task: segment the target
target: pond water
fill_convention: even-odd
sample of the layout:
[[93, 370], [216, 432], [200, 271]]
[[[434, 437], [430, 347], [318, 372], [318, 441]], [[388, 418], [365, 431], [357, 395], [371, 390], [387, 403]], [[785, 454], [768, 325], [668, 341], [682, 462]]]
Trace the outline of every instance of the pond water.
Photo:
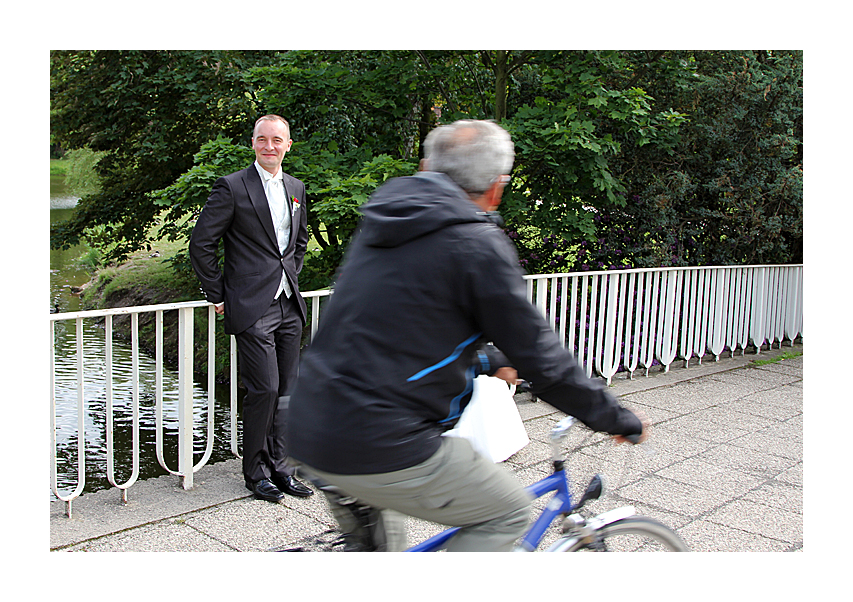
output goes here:
[[[50, 306], [52, 312], [60, 311], [64, 312], [75, 311], [79, 309], [79, 299], [70, 293], [71, 286], [81, 286], [89, 280], [90, 276], [84, 268], [78, 266], [75, 262], [84, 252], [83, 247], [75, 247], [65, 250], [50, 250], [50, 289], [51, 293]], [[62, 175], [51, 175], [50, 198], [50, 219], [52, 224], [66, 220], [71, 216], [78, 199], [68, 191]]]
[[[105, 331], [101, 320], [85, 319], [83, 323], [84, 369], [85, 493], [111, 487], [107, 475]], [[54, 329], [57, 463], [57, 478], [61, 495], [65, 495], [77, 488], [78, 424], [76, 333], [75, 322], [70, 321], [57, 322]], [[132, 393], [131, 348], [129, 342], [113, 335], [113, 433], [116, 483], [123, 485], [132, 474]], [[139, 423], [140, 459], [139, 480], [169, 474], [157, 462], [155, 447], [155, 360], [141, 352], [139, 359]], [[86, 250], [83, 246], [61, 251], [50, 250], [50, 312], [73, 312], [81, 309], [80, 299], [70, 291], [89, 281], [91, 276], [78, 262]], [[177, 470], [177, 436], [178, 420], [177, 371], [163, 369], [163, 392], [164, 460], [170, 469]], [[210, 463], [227, 460], [234, 457], [230, 449], [230, 403], [228, 385], [216, 387], [214, 414], [216, 436]], [[50, 223], [65, 220], [72, 214], [78, 199], [67, 191], [63, 176], [51, 176]], [[195, 462], [199, 461], [205, 451], [207, 420], [207, 394], [205, 387], [197, 384], [194, 390], [194, 418]], [[238, 414], [238, 442], [241, 422]], [[56, 499], [51, 490], [50, 499]]]

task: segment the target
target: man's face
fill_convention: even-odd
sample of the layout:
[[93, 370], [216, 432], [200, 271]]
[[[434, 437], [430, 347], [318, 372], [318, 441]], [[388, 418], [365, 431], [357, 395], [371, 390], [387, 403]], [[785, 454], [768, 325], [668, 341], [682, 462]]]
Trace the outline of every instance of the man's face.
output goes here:
[[263, 120], [256, 128], [252, 141], [252, 145], [257, 161], [262, 168], [274, 175], [278, 172], [284, 156], [292, 144], [287, 126], [283, 122], [276, 120]]

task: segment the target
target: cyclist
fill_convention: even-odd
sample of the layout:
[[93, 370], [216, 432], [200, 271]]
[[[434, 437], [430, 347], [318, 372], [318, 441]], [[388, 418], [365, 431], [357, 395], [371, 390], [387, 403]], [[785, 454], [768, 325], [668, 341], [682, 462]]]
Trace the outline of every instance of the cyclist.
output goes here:
[[[505, 130], [492, 122], [467, 120], [436, 128], [425, 139], [425, 170], [413, 176], [392, 179], [377, 190], [363, 208], [363, 219], [347, 254], [319, 331], [303, 356], [299, 378], [290, 401], [289, 451], [303, 474], [321, 485], [352, 549], [403, 550], [406, 545], [402, 514], [462, 528], [449, 544], [448, 551], [508, 551], [527, 526], [530, 498], [510, 472], [475, 453], [466, 439], [441, 436], [454, 425], [471, 396], [473, 377], [480, 373], [493, 374], [510, 363], [520, 377], [533, 383], [535, 395], [595, 430], [623, 436], [643, 434], [643, 422], [613, 399], [602, 382], [588, 378], [526, 296], [526, 288], [513, 246], [493, 220], [514, 159], [513, 143]], [[492, 342], [509, 360], [479, 355], [485, 342]]]

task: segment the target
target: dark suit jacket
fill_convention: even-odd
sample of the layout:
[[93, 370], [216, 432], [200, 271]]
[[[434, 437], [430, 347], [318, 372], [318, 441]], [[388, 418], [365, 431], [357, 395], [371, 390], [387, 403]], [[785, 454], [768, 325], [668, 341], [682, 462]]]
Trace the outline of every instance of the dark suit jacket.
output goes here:
[[[295, 297], [303, 323], [307, 321], [307, 307], [299, 292], [297, 276], [301, 270], [308, 240], [304, 183], [283, 172], [283, 181], [287, 203], [292, 216], [290, 242], [282, 255], [279, 250], [271, 215], [262, 180], [254, 164], [249, 168], [218, 178], [192, 232], [189, 245], [190, 258], [208, 302], [217, 304], [225, 301], [224, 327], [227, 334], [238, 334], [254, 324], [270, 306], [280, 283], [282, 266]], [[224, 273], [219, 267], [217, 254], [219, 239], [224, 239]], [[299, 204], [292, 203], [295, 196]]]

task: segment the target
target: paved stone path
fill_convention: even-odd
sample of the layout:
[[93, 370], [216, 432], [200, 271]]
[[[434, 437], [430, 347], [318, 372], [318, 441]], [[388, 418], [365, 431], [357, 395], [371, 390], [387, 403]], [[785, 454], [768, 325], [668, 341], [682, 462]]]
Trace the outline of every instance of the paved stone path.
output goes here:
[[[669, 371], [614, 379], [612, 390], [627, 406], [645, 413], [653, 425], [649, 442], [641, 446], [613, 445], [609, 438], [576, 429], [572, 436], [578, 447], [569, 464], [574, 483], [581, 490], [596, 471], [607, 474], [613, 492], [588, 507], [595, 513], [628, 504], [674, 528], [695, 552], [803, 551], [803, 368], [802, 345], [753, 354], [709, 360], [683, 368], [678, 361]], [[126, 506], [117, 490], [87, 494], [73, 502], [73, 517], [66, 518], [64, 502], [50, 503], [50, 549], [58, 551], [338, 551], [336, 529], [322, 494], [306, 499], [288, 497], [279, 505], [253, 499], [244, 487], [238, 459], [202, 468], [195, 476], [196, 487], [185, 492], [175, 477], [167, 476], [138, 483], [130, 488]], [[550, 429], [564, 414], [522, 393], [516, 401], [532, 442], [504, 463], [525, 485], [545, 476], [550, 470], [547, 437]], [[442, 529], [438, 525], [410, 519], [409, 543], [416, 543]], [[552, 531], [545, 545], [557, 536]]]

